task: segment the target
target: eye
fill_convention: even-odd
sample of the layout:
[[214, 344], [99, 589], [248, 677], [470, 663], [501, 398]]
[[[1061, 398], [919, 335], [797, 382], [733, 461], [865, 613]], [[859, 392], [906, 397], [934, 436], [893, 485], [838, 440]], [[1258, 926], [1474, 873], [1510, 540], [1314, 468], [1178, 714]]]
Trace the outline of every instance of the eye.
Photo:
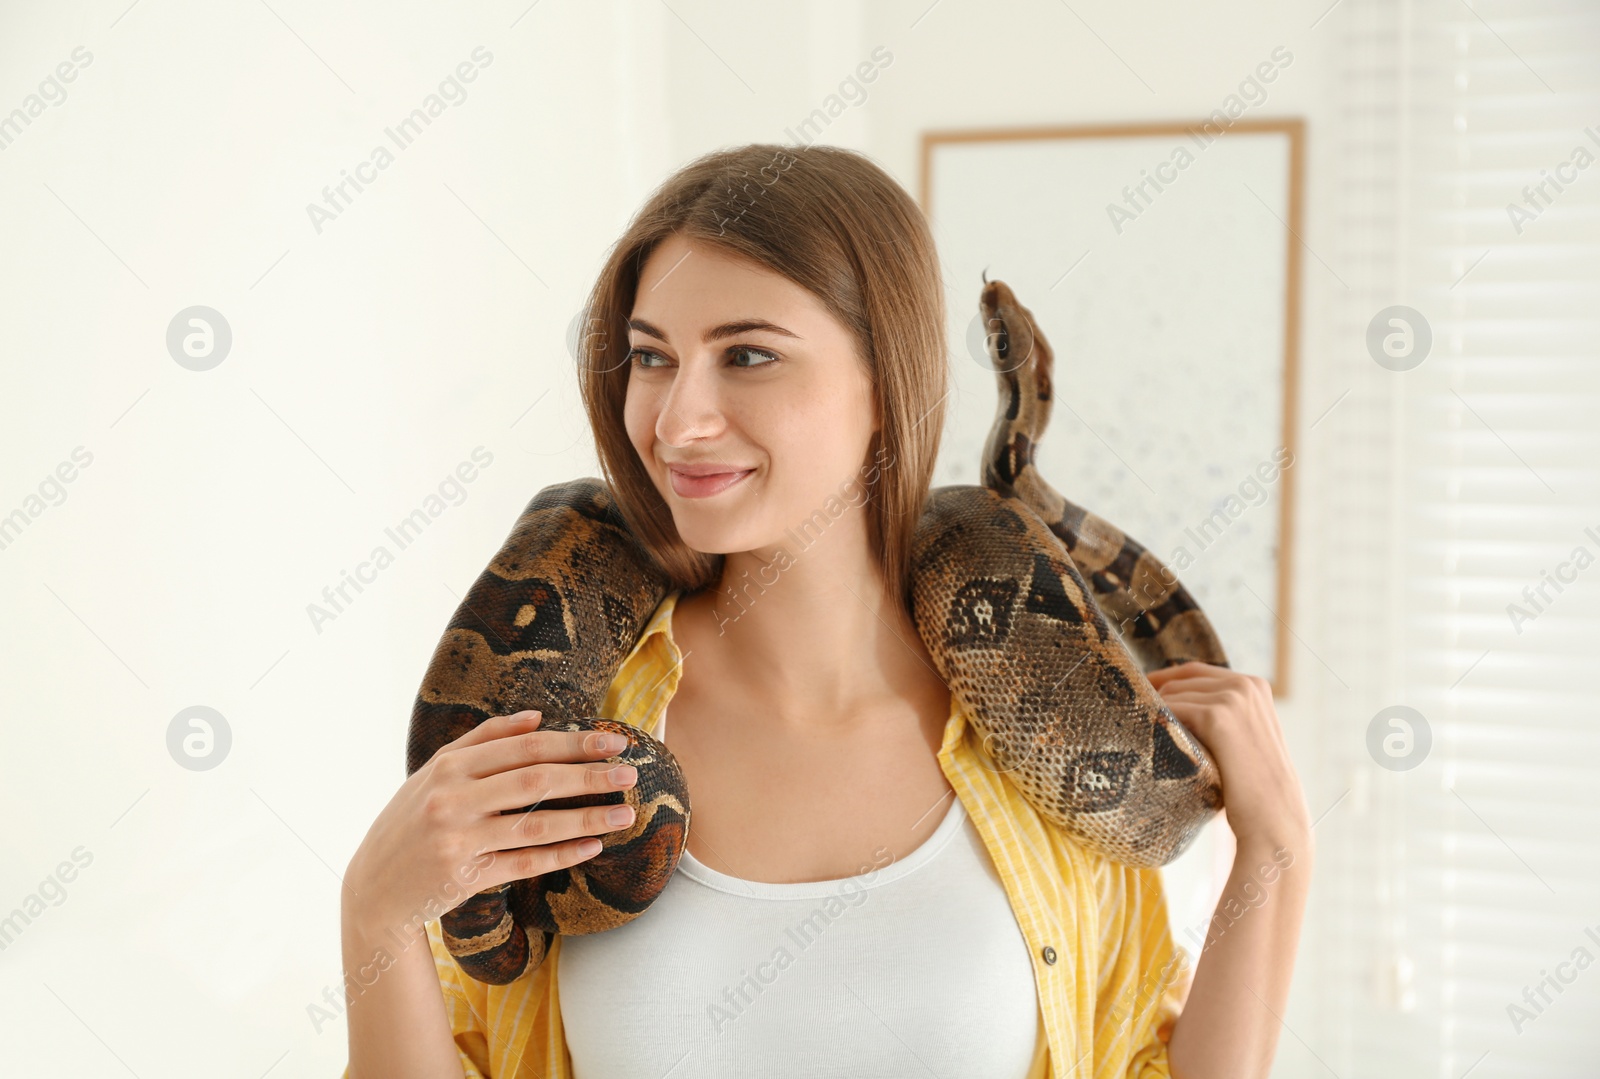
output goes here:
[[753, 367], [766, 366], [780, 362], [778, 357], [770, 352], [745, 346], [734, 346], [728, 350], [729, 356], [736, 356], [742, 354], [758, 357], [763, 357], [766, 362], [761, 362], [750, 364], [736, 364], [736, 366]]
[[[768, 366], [781, 362], [779, 357], [767, 351], [746, 346], [735, 346], [727, 349], [727, 355], [734, 358], [743, 355], [760, 358], [755, 362], [749, 363], [734, 362], [734, 366], [746, 368]], [[629, 360], [636, 368], [655, 369], [669, 362], [656, 351], [635, 346], [629, 353]], [[661, 364], [647, 362], [651, 360], [661, 360]]]

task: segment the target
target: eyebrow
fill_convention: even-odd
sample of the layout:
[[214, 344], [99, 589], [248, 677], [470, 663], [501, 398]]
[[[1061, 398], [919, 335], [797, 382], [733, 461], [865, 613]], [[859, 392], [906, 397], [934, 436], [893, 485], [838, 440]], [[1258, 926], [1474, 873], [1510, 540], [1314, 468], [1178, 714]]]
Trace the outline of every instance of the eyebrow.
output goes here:
[[[704, 333], [703, 342], [708, 343], [752, 332], [763, 332], [802, 340], [799, 335], [766, 320], [757, 318], [749, 318], [727, 322], [714, 327]], [[628, 327], [664, 341], [670, 340], [666, 334], [651, 323], [639, 318], [629, 318]]]

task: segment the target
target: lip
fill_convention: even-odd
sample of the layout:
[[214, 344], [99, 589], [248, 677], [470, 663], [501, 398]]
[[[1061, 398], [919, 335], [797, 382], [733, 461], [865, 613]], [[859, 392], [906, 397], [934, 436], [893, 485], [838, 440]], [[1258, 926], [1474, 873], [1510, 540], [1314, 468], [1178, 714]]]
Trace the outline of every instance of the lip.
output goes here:
[[710, 472], [695, 475], [670, 465], [668, 469], [671, 484], [675, 493], [684, 498], [704, 498], [713, 496], [732, 487], [753, 473], [755, 469]]

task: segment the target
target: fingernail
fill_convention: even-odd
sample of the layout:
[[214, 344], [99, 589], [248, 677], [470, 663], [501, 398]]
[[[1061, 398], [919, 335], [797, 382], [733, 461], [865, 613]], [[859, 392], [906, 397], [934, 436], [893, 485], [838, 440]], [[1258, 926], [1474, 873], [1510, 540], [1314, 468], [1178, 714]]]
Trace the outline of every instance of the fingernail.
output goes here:
[[636, 778], [637, 770], [631, 766], [620, 765], [610, 770], [608, 774], [611, 781], [620, 784], [630, 783]]
[[616, 734], [605, 734], [597, 737], [596, 742], [597, 751], [609, 753], [619, 751], [623, 748], [626, 742], [623, 736]]
[[632, 821], [634, 812], [631, 806], [624, 805], [611, 808], [606, 814], [606, 822], [613, 825], [626, 825]]

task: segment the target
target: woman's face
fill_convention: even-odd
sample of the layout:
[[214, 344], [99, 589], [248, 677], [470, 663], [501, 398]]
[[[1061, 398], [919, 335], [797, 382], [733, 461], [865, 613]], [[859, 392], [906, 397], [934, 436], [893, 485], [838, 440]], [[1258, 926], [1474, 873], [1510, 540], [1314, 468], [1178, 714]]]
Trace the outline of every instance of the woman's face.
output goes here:
[[835, 502], [824, 521], [839, 513], [839, 502], [860, 505], [867, 449], [878, 426], [871, 387], [850, 334], [810, 292], [766, 268], [712, 244], [675, 235], [660, 243], [646, 262], [631, 315], [625, 423], [632, 444], [671, 511], [682, 540], [695, 551], [726, 554], [779, 545], [784, 534]]

